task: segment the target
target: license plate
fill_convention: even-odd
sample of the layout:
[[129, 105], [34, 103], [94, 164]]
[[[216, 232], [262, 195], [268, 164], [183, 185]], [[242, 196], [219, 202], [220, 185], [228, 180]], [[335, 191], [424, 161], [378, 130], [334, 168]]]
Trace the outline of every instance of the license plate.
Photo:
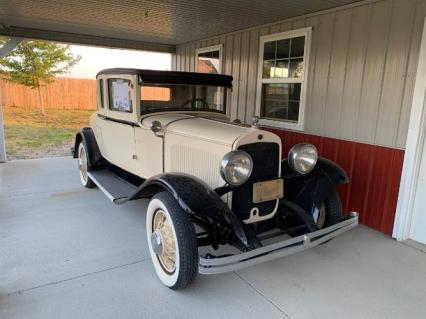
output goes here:
[[278, 199], [283, 197], [283, 179], [275, 179], [275, 180], [260, 182], [253, 184], [253, 203], [258, 203]]

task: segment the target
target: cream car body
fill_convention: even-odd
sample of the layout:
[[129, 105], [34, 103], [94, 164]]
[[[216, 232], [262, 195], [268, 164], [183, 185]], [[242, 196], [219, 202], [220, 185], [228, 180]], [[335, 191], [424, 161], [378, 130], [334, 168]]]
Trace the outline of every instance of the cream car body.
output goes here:
[[88, 188], [98, 186], [116, 205], [142, 198], [150, 198], [146, 217], [146, 230], [150, 254], [159, 279], [167, 286], [173, 289], [185, 288], [194, 280], [196, 273], [211, 274], [232, 271], [309, 248], [327, 241], [357, 224], [357, 215], [353, 214], [345, 221], [336, 185], [349, 182], [345, 171], [334, 163], [319, 157], [313, 144], [295, 144], [288, 154], [288, 159], [281, 160], [282, 150], [281, 140], [277, 135], [253, 126], [230, 122], [226, 106], [227, 90], [232, 87], [232, 77], [223, 75], [128, 69], [108, 69], [97, 74], [97, 111], [90, 117], [90, 127], [82, 128], [76, 136], [73, 154], [78, 160], [81, 183]]
[[[101, 96], [101, 88], [97, 89], [98, 101], [98, 110], [91, 116], [90, 125], [94, 131], [102, 157], [131, 173], [146, 179], [161, 173], [174, 172], [186, 173], [196, 177], [207, 183], [213, 189], [221, 186], [226, 183], [221, 176], [219, 169], [220, 163], [225, 154], [245, 144], [264, 142], [278, 143], [281, 155], [281, 141], [278, 136], [267, 131], [230, 122], [229, 118], [224, 114], [208, 112], [181, 111], [173, 112], [161, 112], [153, 114], [141, 115], [139, 102], [141, 92], [136, 90], [138, 77], [125, 74], [117, 74], [113, 77], [131, 81], [133, 87], [132, 102], [133, 108], [132, 112], [126, 113], [113, 111], [109, 104], [111, 99]], [[262, 216], [258, 215], [256, 206], [252, 207], [245, 222], [250, 223], [271, 218], [278, 208], [278, 200], [273, 210]], [[152, 132], [151, 126], [154, 121], [160, 122], [163, 128], [161, 135], [157, 135]], [[107, 79], [112, 77], [105, 75], [99, 77], [104, 85], [103, 91], [108, 93]], [[223, 197], [232, 210], [232, 192]], [[119, 121], [112, 121], [106, 119], [115, 119]]]

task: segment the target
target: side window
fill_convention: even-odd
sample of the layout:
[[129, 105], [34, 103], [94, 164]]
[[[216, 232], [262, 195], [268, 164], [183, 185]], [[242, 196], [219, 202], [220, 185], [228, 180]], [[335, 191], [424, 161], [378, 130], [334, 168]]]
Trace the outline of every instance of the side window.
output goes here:
[[97, 86], [99, 94], [100, 99], [100, 103], [98, 107], [103, 108], [104, 108], [104, 96], [103, 85], [104, 81], [105, 80], [101, 79], [99, 80], [98, 81]]
[[196, 50], [196, 55], [197, 59], [196, 64], [196, 72], [214, 74], [218, 74], [222, 73], [221, 67], [222, 63], [222, 45], [217, 45], [211, 47], [201, 48]]
[[109, 106], [110, 110], [120, 112], [132, 113], [133, 109], [133, 105], [132, 98], [134, 90], [133, 84], [130, 80], [117, 78], [108, 79]]
[[258, 95], [258, 110], [257, 115], [261, 116], [261, 123], [271, 126], [275, 126], [292, 129], [303, 129], [303, 119], [305, 107], [305, 91], [307, 77], [306, 72], [308, 68], [308, 57], [310, 41], [310, 29], [302, 29], [260, 37], [260, 47]]

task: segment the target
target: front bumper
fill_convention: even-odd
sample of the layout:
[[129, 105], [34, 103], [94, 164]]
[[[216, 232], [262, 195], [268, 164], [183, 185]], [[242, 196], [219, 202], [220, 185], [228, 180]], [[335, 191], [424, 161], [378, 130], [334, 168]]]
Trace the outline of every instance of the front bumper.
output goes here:
[[235, 255], [223, 257], [205, 258], [199, 257], [199, 273], [204, 274], [216, 274], [234, 271], [264, 262], [269, 261], [299, 252], [311, 248], [315, 247], [353, 228], [358, 225], [358, 213], [352, 211], [349, 217], [344, 221], [323, 229], [303, 235], [285, 240], [265, 246], [243, 253]]

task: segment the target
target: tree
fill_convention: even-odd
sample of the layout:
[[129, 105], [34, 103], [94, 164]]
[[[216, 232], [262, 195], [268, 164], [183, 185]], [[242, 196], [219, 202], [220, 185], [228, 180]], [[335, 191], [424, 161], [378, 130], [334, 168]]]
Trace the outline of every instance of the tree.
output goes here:
[[[68, 45], [62, 45], [51, 42], [36, 40], [24, 40], [7, 56], [0, 60], [0, 76], [10, 82], [27, 86], [38, 90], [39, 104], [43, 116], [45, 113], [40, 87], [46, 85], [54, 81], [55, 77], [68, 72], [70, 68], [77, 64], [81, 58], [80, 56], [74, 56], [70, 51]], [[8, 40], [7, 39], [0, 39], [0, 45], [3, 45]]]

